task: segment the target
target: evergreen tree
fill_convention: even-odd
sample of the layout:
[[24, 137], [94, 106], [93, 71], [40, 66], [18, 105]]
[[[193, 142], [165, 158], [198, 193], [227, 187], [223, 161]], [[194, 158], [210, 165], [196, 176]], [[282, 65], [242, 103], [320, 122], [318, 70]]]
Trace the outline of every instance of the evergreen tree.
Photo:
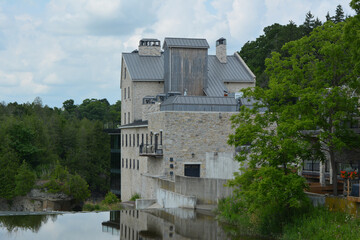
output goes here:
[[334, 23], [344, 22], [343, 21], [345, 20], [344, 13], [344, 12], [341, 5], [338, 5], [336, 9], [336, 13], [333, 19], [334, 19]]
[[15, 184], [16, 182], [15, 193], [17, 195], [26, 195], [33, 187], [35, 183], [36, 177], [35, 171], [34, 173], [26, 162], [24, 160], [20, 167], [16, 176], [15, 177]]

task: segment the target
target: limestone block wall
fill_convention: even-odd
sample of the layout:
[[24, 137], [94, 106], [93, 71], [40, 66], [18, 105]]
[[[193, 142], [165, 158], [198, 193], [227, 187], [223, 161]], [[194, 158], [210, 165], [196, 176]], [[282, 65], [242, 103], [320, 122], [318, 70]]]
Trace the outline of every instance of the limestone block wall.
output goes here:
[[[156, 112], [149, 114], [149, 131], [158, 132], [162, 130], [163, 142], [163, 160], [165, 176], [170, 176], [170, 170], [175, 175], [184, 175], [184, 164], [200, 164], [200, 177], [206, 177], [206, 152], [234, 152], [234, 147], [227, 145], [228, 135], [234, 131], [231, 128], [230, 118], [234, 113], [204, 112]], [[173, 164], [173, 168], [170, 168], [170, 164]], [[148, 167], [151, 168], [151, 162]], [[173, 162], [170, 161], [172, 157]]]
[[251, 83], [242, 82], [236, 83], [230, 82], [226, 82], [224, 83], [227, 88], [229, 91], [229, 93], [234, 93], [242, 91], [240, 90], [242, 89], [250, 87], [255, 87], [255, 82]]
[[133, 116], [133, 120], [138, 120], [142, 119], [142, 102], [144, 97], [147, 96], [155, 96], [160, 93], [164, 93], [164, 82], [155, 81], [151, 82], [149, 81], [139, 82], [137, 81], [132, 83], [134, 91], [133, 90], [132, 106], [132, 110], [133, 114], [130, 114]]
[[[121, 124], [124, 125], [124, 124], [128, 124], [133, 121], [132, 101], [133, 97], [133, 87], [129, 72], [128, 72], [125, 61], [122, 61], [122, 65], [121, 84], [121, 115], [122, 113], [121, 120]], [[130, 114], [130, 122], [129, 119], [129, 112]], [[130, 96], [129, 94], [130, 91]]]
[[141, 193], [141, 174], [148, 171], [147, 161], [147, 157], [139, 156], [139, 146], [141, 143], [142, 135], [145, 138], [147, 131], [145, 126], [141, 128], [136, 128], [122, 129], [121, 144], [122, 159], [121, 160], [121, 198], [124, 202], [128, 200], [136, 193]]
[[143, 104], [142, 107], [142, 119], [143, 121], [148, 120], [148, 115], [153, 112], [156, 112], [160, 111], [160, 104], [162, 103], [158, 102], [154, 103], [156, 104]]

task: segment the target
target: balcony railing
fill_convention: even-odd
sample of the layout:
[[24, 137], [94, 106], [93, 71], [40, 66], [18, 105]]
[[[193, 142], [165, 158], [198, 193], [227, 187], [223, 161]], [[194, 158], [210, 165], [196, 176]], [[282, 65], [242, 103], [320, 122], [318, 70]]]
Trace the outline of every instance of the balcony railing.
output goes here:
[[139, 155], [142, 156], [152, 156], [156, 157], [159, 156], [163, 156], [163, 154], [162, 145], [158, 145], [142, 144], [139, 148]]

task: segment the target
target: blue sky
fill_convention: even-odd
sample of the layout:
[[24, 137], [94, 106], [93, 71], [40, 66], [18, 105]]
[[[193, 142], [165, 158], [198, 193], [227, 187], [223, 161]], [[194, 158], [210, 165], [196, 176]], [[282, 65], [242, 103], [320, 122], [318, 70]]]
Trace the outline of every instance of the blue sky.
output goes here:
[[298, 24], [302, 24], [306, 14], [309, 10], [323, 21], [327, 12], [334, 16], [336, 5], [341, 4], [346, 14], [353, 15], [354, 13], [348, 5], [351, 0], [214, 0], [210, 1], [202, 0], [149, 0], [145, 1], [131, 0], [0, 0], [0, 100], [7, 103], [17, 101], [18, 103], [31, 102], [38, 96], [42, 98], [43, 103], [53, 107], [61, 107], [64, 100], [73, 99], [77, 105], [87, 98], [107, 98], [111, 104], [120, 99], [121, 92], [119, 87], [120, 65], [121, 53], [136, 49], [141, 38], [156, 38], [163, 41], [164, 37], [191, 37], [206, 38], [210, 46], [209, 53], [214, 54], [216, 39], [223, 37], [227, 38], [228, 55], [239, 50], [247, 41], [256, 39], [262, 32], [263, 28], [274, 23], [286, 24], [291, 20]]

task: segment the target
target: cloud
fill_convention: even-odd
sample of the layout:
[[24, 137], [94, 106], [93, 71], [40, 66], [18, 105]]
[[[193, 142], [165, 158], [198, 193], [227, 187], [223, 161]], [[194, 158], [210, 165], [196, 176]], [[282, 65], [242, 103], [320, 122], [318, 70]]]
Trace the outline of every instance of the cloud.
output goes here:
[[[138, 47], [139, 39], [147, 37], [156, 38], [163, 41], [165, 37], [191, 37], [206, 38], [210, 44], [209, 54], [215, 54], [215, 41], [222, 36], [227, 39], [228, 54], [238, 51], [246, 41], [253, 40], [261, 34], [264, 27], [277, 22], [284, 24], [293, 19], [298, 25], [303, 22], [306, 12], [310, 10], [316, 16], [324, 18], [328, 10], [334, 16], [337, 2], [333, 0], [321, 0], [317, 1], [303, 0], [256, 0], [252, 1], [240, 0], [150, 0], [146, 1], [134, 0], [130, 1], [124, 0], [51, 0], [47, 2], [39, 1], [17, 0], [20, 2], [0, 1], [0, 100], [24, 102], [31, 101], [37, 96], [43, 98], [44, 104], [60, 107], [63, 101], [71, 98], [80, 104], [84, 98], [107, 98], [113, 104], [120, 98], [119, 84], [121, 52], [130, 52]], [[347, 5], [350, 0], [340, 0], [345, 12], [353, 14]]]

